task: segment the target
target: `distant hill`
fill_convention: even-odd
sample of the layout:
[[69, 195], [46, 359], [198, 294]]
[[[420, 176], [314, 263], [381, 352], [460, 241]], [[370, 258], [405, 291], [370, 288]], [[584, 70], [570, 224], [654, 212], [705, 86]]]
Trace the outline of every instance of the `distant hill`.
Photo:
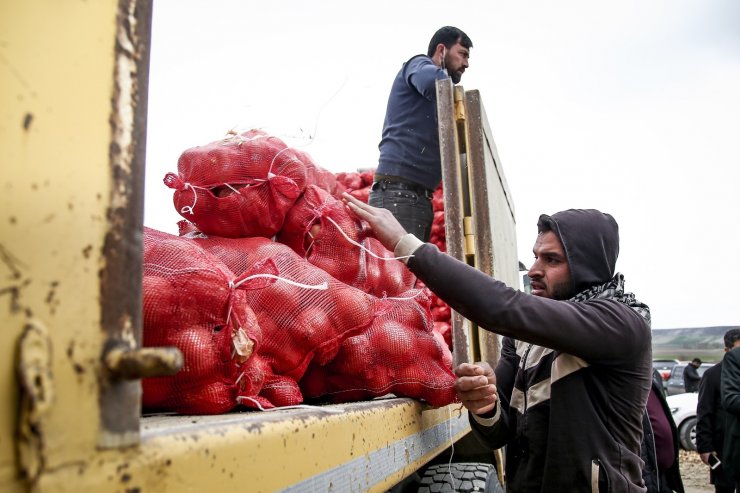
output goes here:
[[726, 331], [740, 326], [714, 326], [708, 327], [662, 329], [652, 330], [652, 340], [653, 358], [667, 358], [685, 361], [698, 357], [705, 362], [715, 362], [720, 360], [724, 353], [724, 346], [723, 337]]

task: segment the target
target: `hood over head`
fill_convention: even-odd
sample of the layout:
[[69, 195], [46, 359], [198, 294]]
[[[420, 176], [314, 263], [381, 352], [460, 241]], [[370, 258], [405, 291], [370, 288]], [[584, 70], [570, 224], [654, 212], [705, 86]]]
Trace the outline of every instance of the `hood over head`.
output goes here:
[[615, 266], [619, 251], [619, 241], [618, 224], [612, 216], [594, 209], [569, 209], [549, 216], [545, 214], [541, 215], [538, 221], [538, 232], [552, 231], [559, 237], [564, 249], [570, 269], [573, 293], [578, 293], [592, 286], [608, 282], [615, 275]]

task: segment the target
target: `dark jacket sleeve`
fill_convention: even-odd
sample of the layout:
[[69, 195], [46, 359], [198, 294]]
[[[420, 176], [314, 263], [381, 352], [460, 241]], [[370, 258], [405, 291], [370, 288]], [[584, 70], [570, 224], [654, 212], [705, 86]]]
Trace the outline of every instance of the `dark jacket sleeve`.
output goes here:
[[698, 453], [721, 452], [715, 449], [713, 437], [717, 415], [715, 407], [715, 396], [719, 390], [719, 382], [721, 367], [716, 365], [706, 371], [699, 385], [697, 409], [696, 442]]
[[721, 380], [721, 391], [722, 407], [729, 413], [734, 414], [736, 419], [740, 419], [740, 347], [727, 352], [723, 360]]
[[736, 348], [725, 354], [722, 365], [721, 384], [721, 396], [722, 406], [726, 413], [726, 431], [722, 459], [725, 472], [736, 481], [740, 481], [740, 348]]
[[514, 381], [518, 365], [518, 360], [514, 340], [508, 337], [503, 337], [501, 355], [495, 370], [498, 399], [497, 408], [500, 412], [500, 419], [492, 426], [486, 426], [478, 423], [470, 413], [469, 418], [471, 427], [476, 437], [486, 446], [495, 449], [504, 446], [513, 435], [509, 420], [509, 404], [514, 385]]
[[651, 343], [649, 326], [638, 314], [625, 305], [611, 300], [594, 300], [580, 303], [553, 300], [530, 295], [513, 289], [468, 265], [440, 252], [436, 247], [430, 244], [425, 244], [415, 251], [408, 264], [410, 269], [433, 291], [454, 309], [484, 329], [583, 358], [586, 362], [597, 362], [602, 365], [623, 365], [633, 361], [634, 355], [643, 352]]

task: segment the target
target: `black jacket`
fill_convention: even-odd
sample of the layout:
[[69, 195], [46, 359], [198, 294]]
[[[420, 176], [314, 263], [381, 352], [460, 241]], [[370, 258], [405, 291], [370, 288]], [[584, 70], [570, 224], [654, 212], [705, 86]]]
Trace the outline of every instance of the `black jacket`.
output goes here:
[[[723, 454], [726, 414], [721, 405], [721, 391], [720, 386], [722, 366], [721, 361], [705, 371], [700, 382], [697, 409], [696, 442], [698, 454], [704, 453], [715, 452], [722, 461]], [[734, 486], [734, 482], [726, 473], [724, 464], [721, 464], [718, 468], [710, 471], [710, 482], [715, 485], [728, 488]]]
[[680, 473], [678, 452], [679, 448], [679, 441], [678, 432], [669, 407], [665, 398], [662, 381], [658, 372], [654, 370], [653, 375], [651, 392], [657, 397], [670, 428], [673, 440], [673, 450], [674, 464], [661, 474], [658, 467], [655, 437], [647, 409], [643, 416], [643, 425], [644, 435], [641, 448], [641, 457], [644, 462], [643, 477], [648, 493], [655, 493], [670, 492], [685, 493]]
[[[494, 449], [506, 445], [507, 492], [575, 492], [584, 491], [645, 492], [641, 476], [642, 462], [639, 456], [642, 433], [642, 416], [650, 386], [651, 362], [651, 335], [648, 322], [633, 309], [613, 299], [596, 299], [582, 302], [560, 301], [533, 296], [516, 290], [442, 253], [434, 245], [426, 244], [415, 251], [408, 265], [420, 279], [455, 310], [481, 327], [506, 336], [501, 357], [496, 369], [499, 403], [492, 426], [483, 426], [471, 417], [471, 425], [478, 436]], [[565, 248], [574, 286], [581, 288], [583, 279], [609, 281], [612, 276], [618, 250], [617, 226], [611, 217], [596, 211], [567, 211], [553, 216], [557, 221], [558, 233]]]
[[724, 355], [721, 377], [721, 404], [727, 413], [725, 441], [723, 451], [723, 465], [726, 471], [736, 482], [740, 482], [740, 348], [735, 348]]
[[699, 384], [701, 378], [699, 375], [696, 367], [689, 363], [684, 369], [683, 374], [684, 390], [687, 392], [695, 392], [698, 390]]

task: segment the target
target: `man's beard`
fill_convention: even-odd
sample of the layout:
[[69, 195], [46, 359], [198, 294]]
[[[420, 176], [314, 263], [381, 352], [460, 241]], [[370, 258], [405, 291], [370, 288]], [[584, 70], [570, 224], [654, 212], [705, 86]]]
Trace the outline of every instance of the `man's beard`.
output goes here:
[[447, 71], [449, 76], [454, 84], [458, 84], [461, 80], [462, 74], [458, 72], [452, 72], [448, 69]]
[[564, 282], [553, 286], [552, 293], [552, 299], [557, 300], [567, 300], [573, 297], [572, 289], [570, 283], [571, 282]]

